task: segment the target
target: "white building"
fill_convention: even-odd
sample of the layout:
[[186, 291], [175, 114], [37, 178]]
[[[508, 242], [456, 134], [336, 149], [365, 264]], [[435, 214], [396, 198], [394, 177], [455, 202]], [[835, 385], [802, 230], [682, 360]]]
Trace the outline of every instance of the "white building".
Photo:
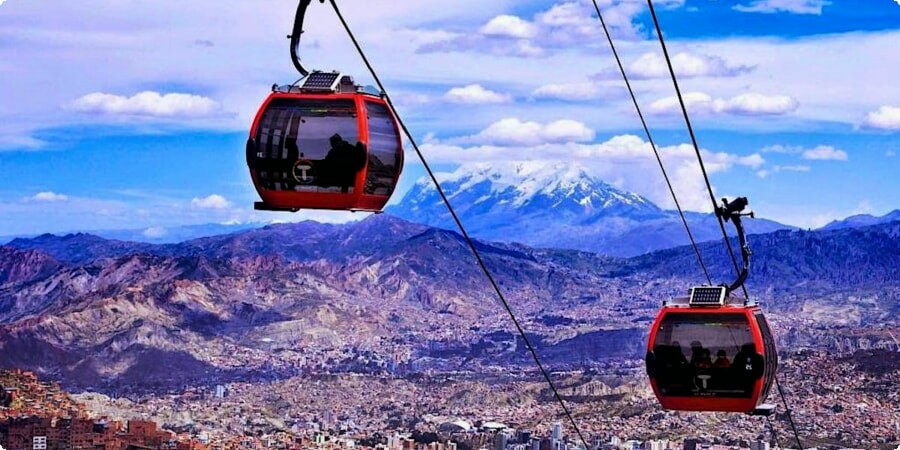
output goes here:
[[33, 450], [47, 450], [47, 437], [45, 436], [37, 436], [33, 437]]

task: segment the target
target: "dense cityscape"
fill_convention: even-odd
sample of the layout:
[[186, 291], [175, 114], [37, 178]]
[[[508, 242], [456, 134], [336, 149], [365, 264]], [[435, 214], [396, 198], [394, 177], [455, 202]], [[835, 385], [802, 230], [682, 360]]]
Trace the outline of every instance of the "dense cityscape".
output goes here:
[[[351, 374], [316, 375], [266, 382], [217, 384], [174, 392], [113, 397], [87, 392], [71, 395], [62, 391], [57, 383], [40, 381], [32, 372], [8, 371], [0, 373], [0, 442], [6, 450], [127, 449], [207, 450], [333, 448], [372, 448], [396, 450], [492, 449], [497, 450], [566, 450], [586, 447], [535, 374], [524, 371], [502, 375], [480, 375], [465, 372], [400, 377]], [[642, 378], [641, 363], [618, 362], [592, 371], [553, 374], [590, 449], [647, 449], [767, 449], [779, 443], [781, 448], [795, 448], [783, 407], [771, 420], [741, 415], [660, 412]], [[791, 401], [792, 413], [806, 448], [891, 448], [900, 437], [898, 370], [882, 370], [896, 365], [896, 351], [874, 350], [865, 358], [836, 357], [823, 352], [803, 351], [782, 362], [783, 381]]]

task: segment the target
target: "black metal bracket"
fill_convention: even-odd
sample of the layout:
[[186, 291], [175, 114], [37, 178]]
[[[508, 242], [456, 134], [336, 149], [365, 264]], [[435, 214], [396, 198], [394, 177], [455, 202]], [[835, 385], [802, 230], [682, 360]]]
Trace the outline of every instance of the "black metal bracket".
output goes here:
[[258, 211], [286, 212], [295, 212], [299, 211], [299, 208], [284, 208], [272, 206], [266, 203], [262, 202], [254, 202], [254, 209]]
[[[302, 77], [306, 77], [310, 72], [304, 68], [300, 60], [299, 54], [300, 48], [300, 40], [303, 33], [303, 25], [307, 8], [312, 1], [313, 0], [300, 0], [296, 13], [292, 33], [286, 37], [290, 40], [290, 52], [292, 61], [294, 66], [298, 71]], [[320, 3], [324, 4], [325, 0], [320, 0]]]
[[740, 288], [744, 283], [749, 273], [751, 253], [742, 222], [742, 217], [755, 218], [753, 211], [746, 213], [743, 212], [749, 203], [746, 197], [740, 197], [730, 202], [726, 199], [722, 198], [723, 206], [716, 208], [716, 215], [721, 218], [726, 222], [731, 221], [734, 225], [737, 232], [741, 251], [742, 263], [742, 267], [736, 279], [730, 285], [726, 285], [726, 295]]

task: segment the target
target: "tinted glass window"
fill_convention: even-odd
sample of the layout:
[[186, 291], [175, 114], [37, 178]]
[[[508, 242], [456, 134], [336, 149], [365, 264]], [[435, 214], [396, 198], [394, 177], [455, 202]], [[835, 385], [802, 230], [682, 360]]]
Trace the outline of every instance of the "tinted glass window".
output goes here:
[[368, 194], [389, 196], [393, 192], [395, 180], [400, 169], [400, 152], [399, 137], [391, 114], [385, 105], [371, 102], [366, 102], [368, 116], [369, 138], [368, 170], [364, 193]]
[[325, 193], [352, 193], [356, 175], [365, 165], [365, 147], [359, 142], [356, 110], [354, 101], [349, 99], [333, 100], [276, 99], [271, 102], [261, 118], [255, 141], [255, 154], [251, 151], [250, 166], [259, 171], [260, 182], [265, 189]]
[[767, 397], [774, 380], [777, 368], [778, 361], [777, 350], [775, 345], [774, 338], [768, 323], [764, 316], [761, 312], [756, 312], [755, 317], [758, 322], [762, 336], [763, 336], [766, 363], [765, 372], [766, 379], [763, 390], [763, 396]]
[[674, 396], [703, 396], [750, 397], [756, 380], [762, 371], [763, 363], [756, 350], [746, 317], [742, 314], [669, 314], [659, 326], [653, 348], [654, 355], [653, 372], [662, 394]]

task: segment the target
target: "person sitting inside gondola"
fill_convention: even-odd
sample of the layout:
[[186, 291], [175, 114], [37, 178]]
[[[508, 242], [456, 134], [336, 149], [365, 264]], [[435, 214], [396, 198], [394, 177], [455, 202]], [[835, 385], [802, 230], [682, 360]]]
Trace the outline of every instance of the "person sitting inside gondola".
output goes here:
[[731, 362], [727, 357], [726, 351], [721, 349], [717, 351], [717, 358], [713, 364], [713, 368], [728, 368], [731, 366]]
[[656, 375], [660, 383], [660, 387], [672, 395], [685, 395], [689, 391], [690, 381], [692, 374], [687, 360], [678, 341], [673, 341], [671, 345], [657, 345], [654, 351], [655, 358], [652, 361], [652, 365], [651, 369]]
[[691, 346], [692, 354], [690, 364], [696, 369], [703, 369], [712, 367], [712, 363], [709, 350], [702, 347], [702, 344], [698, 341], [692, 341]]
[[701, 356], [697, 363], [695, 367], [699, 369], [707, 369], [712, 367], [713, 363], [711, 359], [711, 353], [709, 349], [704, 348], [701, 352]]
[[327, 186], [336, 186], [340, 187], [342, 193], [348, 193], [350, 187], [354, 186], [357, 174], [367, 164], [367, 156], [365, 147], [360, 141], [355, 145], [351, 144], [336, 133], [330, 139], [331, 148], [323, 161], [325, 175], [323, 176], [322, 185]]
[[744, 389], [748, 394], [753, 388], [755, 381], [762, 376], [764, 369], [764, 361], [761, 355], [757, 353], [754, 343], [746, 343], [741, 346], [740, 350], [735, 356], [730, 370], [736, 371], [736, 379], [740, 381]]
[[673, 362], [676, 366], [681, 367], [687, 366], [688, 362], [684, 355], [679, 341], [673, 341], [671, 345], [672, 352], [673, 358]]

